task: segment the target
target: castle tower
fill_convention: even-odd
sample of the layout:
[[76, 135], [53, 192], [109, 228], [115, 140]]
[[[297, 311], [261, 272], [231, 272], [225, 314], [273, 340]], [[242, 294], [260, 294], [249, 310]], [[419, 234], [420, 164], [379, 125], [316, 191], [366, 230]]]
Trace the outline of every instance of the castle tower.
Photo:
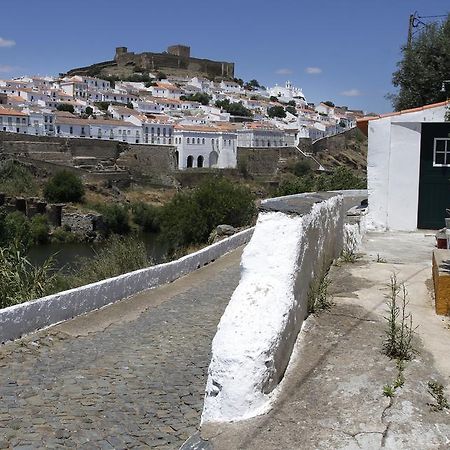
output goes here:
[[127, 47], [116, 47], [116, 50], [114, 59], [116, 62], [118, 58], [122, 55], [127, 53], [128, 51]]

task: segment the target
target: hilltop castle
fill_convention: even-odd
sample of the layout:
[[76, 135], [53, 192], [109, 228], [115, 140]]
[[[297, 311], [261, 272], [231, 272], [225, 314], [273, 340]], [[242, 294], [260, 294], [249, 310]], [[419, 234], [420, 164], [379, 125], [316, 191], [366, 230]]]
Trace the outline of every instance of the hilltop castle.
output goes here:
[[228, 62], [210, 60], [191, 57], [190, 52], [190, 47], [183, 45], [174, 45], [168, 47], [166, 52], [158, 53], [150, 52], [136, 53], [128, 51], [127, 47], [117, 47], [115, 53], [114, 60], [99, 63], [86, 67], [73, 69], [68, 72], [69, 75], [84, 75], [93, 74], [104, 75], [133, 70], [139, 70], [152, 72], [159, 71], [167, 73], [180, 75], [201, 76], [212, 78], [234, 78], [234, 63]]

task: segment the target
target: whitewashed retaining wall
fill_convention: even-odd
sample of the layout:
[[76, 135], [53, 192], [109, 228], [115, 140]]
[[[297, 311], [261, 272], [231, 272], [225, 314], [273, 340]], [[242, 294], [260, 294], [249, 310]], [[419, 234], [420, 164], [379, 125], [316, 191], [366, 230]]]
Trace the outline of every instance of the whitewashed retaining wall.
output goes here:
[[[296, 338], [307, 315], [308, 292], [314, 277], [320, 277], [331, 261], [341, 253], [343, 241], [343, 195], [330, 195], [320, 201], [318, 194], [311, 194], [310, 198], [317, 203], [299, 207], [301, 214], [274, 212], [261, 212], [252, 238], [243, 253], [241, 264], [241, 279], [222, 317], [212, 344], [212, 359], [210, 364], [202, 419], [202, 423], [243, 420], [265, 412], [270, 406], [273, 390], [282, 378], [289, 361]], [[307, 201], [308, 195], [299, 196]], [[293, 200], [291, 196], [283, 198]]]
[[177, 260], [128, 273], [123, 275], [39, 299], [13, 306], [0, 310], [0, 342], [16, 339], [27, 333], [70, 319], [81, 314], [86, 313], [123, 299], [142, 291], [171, 282], [213, 261], [226, 253], [235, 249], [249, 241], [253, 232], [253, 228], [241, 232], [192, 254], [188, 255]]

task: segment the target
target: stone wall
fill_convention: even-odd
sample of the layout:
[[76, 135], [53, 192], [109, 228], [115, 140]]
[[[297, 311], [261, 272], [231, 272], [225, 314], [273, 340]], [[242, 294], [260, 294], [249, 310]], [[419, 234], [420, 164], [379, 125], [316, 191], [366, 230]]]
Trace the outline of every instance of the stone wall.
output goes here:
[[90, 213], [86, 214], [76, 213], [72, 213], [68, 212], [63, 209], [61, 220], [61, 226], [65, 226], [69, 227], [71, 231], [79, 234], [86, 235], [105, 230], [105, 226], [102, 215], [98, 214]]
[[246, 172], [251, 175], [257, 175], [266, 176], [275, 175], [279, 169], [283, 169], [288, 162], [291, 162], [304, 159], [302, 155], [297, 149], [290, 147], [268, 148], [256, 148], [238, 147], [237, 152], [237, 165], [241, 172]]

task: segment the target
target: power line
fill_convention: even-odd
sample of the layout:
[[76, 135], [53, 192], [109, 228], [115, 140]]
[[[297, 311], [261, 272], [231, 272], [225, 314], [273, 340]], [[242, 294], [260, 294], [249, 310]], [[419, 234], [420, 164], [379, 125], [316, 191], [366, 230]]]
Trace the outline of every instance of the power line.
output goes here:
[[436, 15], [432, 16], [416, 16], [421, 19], [434, 18], [438, 18], [447, 17], [447, 15]]

